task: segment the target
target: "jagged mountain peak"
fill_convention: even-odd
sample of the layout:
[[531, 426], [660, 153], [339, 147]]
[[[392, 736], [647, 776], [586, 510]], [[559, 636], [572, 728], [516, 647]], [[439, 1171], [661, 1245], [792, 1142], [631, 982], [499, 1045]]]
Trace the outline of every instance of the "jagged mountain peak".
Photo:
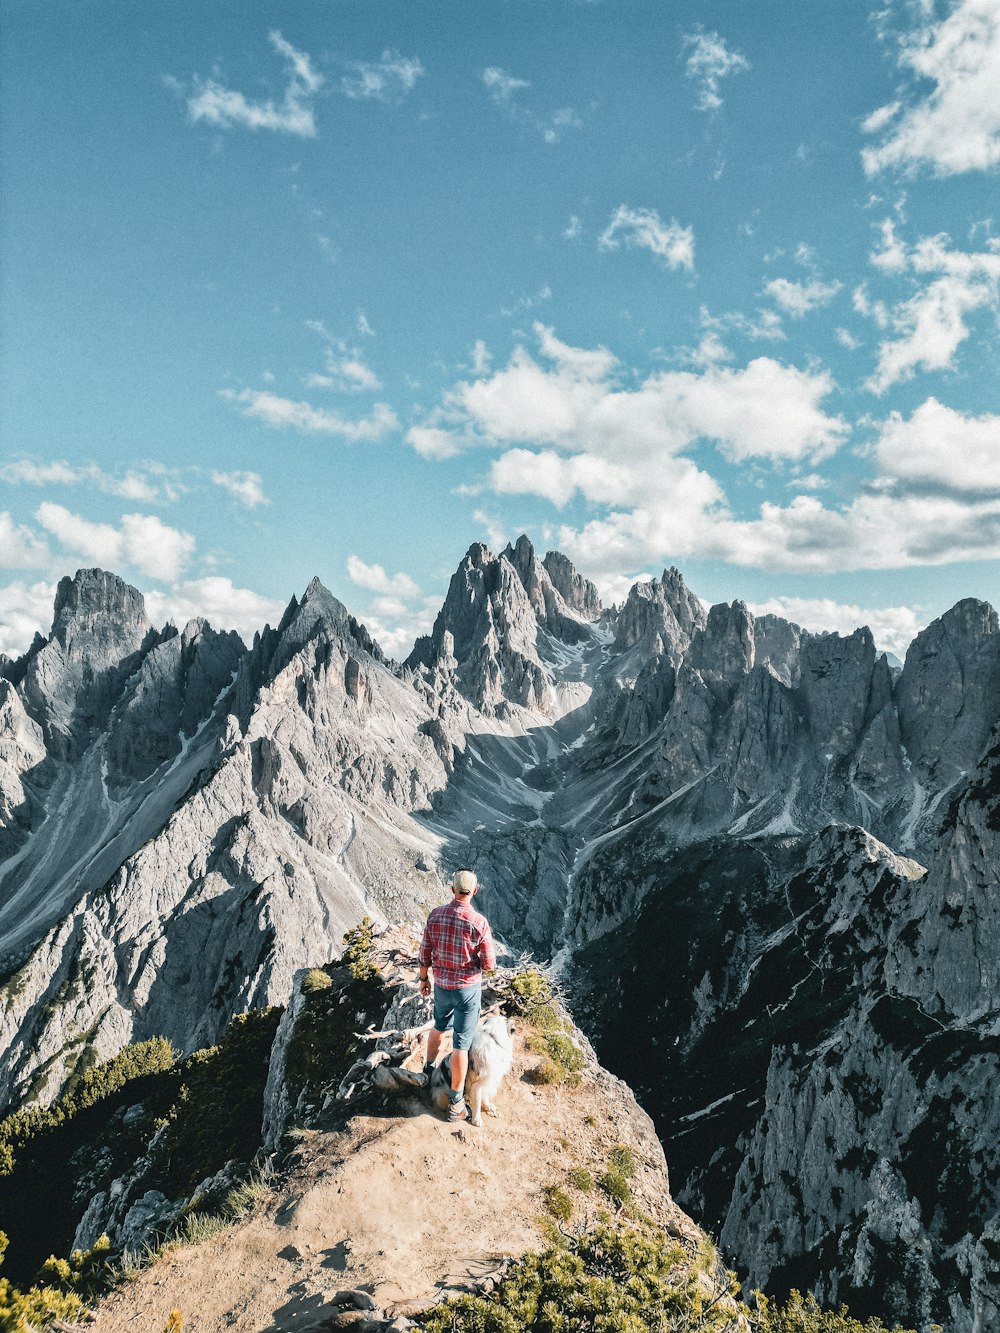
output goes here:
[[578, 572], [569, 558], [559, 551], [552, 550], [546, 553], [542, 563], [554, 586], [570, 609], [588, 621], [598, 621], [603, 609], [601, 597], [595, 585]]
[[65, 576], [58, 583], [55, 597], [52, 636], [65, 646], [70, 636], [81, 631], [92, 631], [99, 625], [102, 635], [107, 634], [108, 624], [138, 633], [137, 645], [150, 628], [142, 593], [117, 575], [99, 568], [78, 569], [72, 578]]

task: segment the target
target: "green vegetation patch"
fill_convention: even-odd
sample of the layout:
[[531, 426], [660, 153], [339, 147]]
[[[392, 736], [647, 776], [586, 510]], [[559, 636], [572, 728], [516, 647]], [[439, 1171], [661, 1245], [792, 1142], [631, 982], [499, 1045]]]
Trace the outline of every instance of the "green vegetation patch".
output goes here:
[[279, 1011], [272, 1010], [237, 1016], [218, 1045], [179, 1061], [169, 1042], [159, 1038], [129, 1046], [111, 1060], [84, 1072], [49, 1109], [29, 1108], [0, 1121], [0, 1155], [7, 1174], [0, 1174], [0, 1215], [11, 1238], [7, 1264], [13, 1283], [29, 1284], [47, 1254], [68, 1252], [77, 1225], [90, 1198], [147, 1159], [145, 1168], [130, 1185], [130, 1196], [156, 1190], [179, 1202], [199, 1183], [231, 1162], [235, 1163], [224, 1189], [228, 1192], [259, 1151], [264, 1084]]
[[794, 1291], [782, 1306], [756, 1294], [755, 1308], [741, 1302], [735, 1275], [721, 1268], [714, 1250], [706, 1243], [693, 1259], [676, 1240], [648, 1221], [616, 1225], [605, 1217], [592, 1227], [570, 1235], [558, 1234], [543, 1252], [525, 1256], [511, 1265], [503, 1279], [489, 1295], [465, 1295], [448, 1300], [420, 1318], [425, 1333], [592, 1333], [725, 1333], [740, 1326], [749, 1333], [884, 1333], [885, 1327], [879, 1320], [855, 1321], [844, 1307], [825, 1312], [814, 1298]]
[[541, 1064], [533, 1073], [533, 1081], [544, 1084], [564, 1084], [575, 1087], [580, 1084], [580, 1075], [587, 1065], [587, 1058], [566, 1030], [533, 1032], [528, 1041], [528, 1049], [543, 1057]]

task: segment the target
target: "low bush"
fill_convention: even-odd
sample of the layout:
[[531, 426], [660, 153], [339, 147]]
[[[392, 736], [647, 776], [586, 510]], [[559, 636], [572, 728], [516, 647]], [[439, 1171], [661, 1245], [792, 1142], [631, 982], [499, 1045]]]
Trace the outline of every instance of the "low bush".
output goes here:
[[302, 979], [302, 991], [307, 994], [326, 989], [332, 986], [332, 980], [328, 973], [320, 968], [310, 968]]
[[543, 1187], [543, 1192], [547, 1212], [558, 1221], [567, 1222], [572, 1215], [573, 1209], [572, 1199], [565, 1189], [555, 1183]]
[[540, 1066], [532, 1072], [533, 1081], [544, 1084], [565, 1084], [576, 1087], [580, 1082], [580, 1076], [588, 1063], [584, 1054], [566, 1030], [534, 1032], [528, 1039], [529, 1050], [544, 1057]]
[[568, 1181], [571, 1186], [581, 1192], [587, 1193], [593, 1190], [594, 1186], [594, 1179], [592, 1173], [584, 1167], [572, 1167], [568, 1173]]
[[706, 1243], [694, 1259], [663, 1230], [646, 1221], [617, 1226], [604, 1217], [595, 1226], [572, 1235], [557, 1234], [544, 1252], [526, 1255], [511, 1265], [502, 1281], [487, 1296], [465, 1295], [448, 1300], [420, 1318], [425, 1333], [729, 1333], [735, 1328], [754, 1333], [887, 1333], [877, 1318], [863, 1324], [851, 1318], [846, 1308], [825, 1312], [814, 1298], [794, 1292], [782, 1306], [758, 1295], [756, 1311], [741, 1302], [735, 1275], [721, 1268], [714, 1250]]

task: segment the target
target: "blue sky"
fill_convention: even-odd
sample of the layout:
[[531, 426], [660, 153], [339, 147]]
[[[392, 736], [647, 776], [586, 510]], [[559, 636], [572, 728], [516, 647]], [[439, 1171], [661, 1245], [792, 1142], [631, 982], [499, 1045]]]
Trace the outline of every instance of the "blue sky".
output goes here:
[[54, 580], [86, 563], [114, 568], [144, 590], [155, 620], [201, 613], [249, 634], [317, 574], [400, 656], [427, 626], [468, 543], [500, 544], [526, 530], [540, 548], [559, 546], [612, 597], [673, 562], [706, 600], [741, 598], [814, 627], [846, 630], [867, 619], [881, 644], [900, 653], [916, 629], [967, 594], [1000, 602], [1000, 336], [1000, 0], [898, 1], [879, 9], [850, 0], [691, 3], [660, 0], [318, 0], [268, 4], [6, 1], [1, 17], [0, 648], [19, 652], [49, 620]]

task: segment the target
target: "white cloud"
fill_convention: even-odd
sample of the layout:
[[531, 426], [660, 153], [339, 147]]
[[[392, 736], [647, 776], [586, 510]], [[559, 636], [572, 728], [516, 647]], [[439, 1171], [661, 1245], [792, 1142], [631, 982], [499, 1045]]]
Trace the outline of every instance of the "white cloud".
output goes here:
[[368, 319], [364, 311], [359, 308], [356, 314], [356, 326], [358, 334], [363, 337], [371, 337], [375, 336], [375, 331]]
[[148, 576], [169, 581], [176, 579], [195, 549], [195, 539], [191, 534], [169, 527], [156, 516], [137, 514], [123, 514], [120, 526], [92, 522], [58, 504], [45, 500], [34, 514], [39, 524], [55, 537], [64, 549], [111, 571], [129, 564]]
[[352, 582], [358, 586], [383, 595], [407, 601], [421, 597], [421, 589], [410, 576], [402, 572], [390, 576], [381, 564], [367, 564], [352, 553], [348, 558], [347, 565], [348, 574]]
[[1000, 415], [968, 416], [945, 406], [931, 396], [906, 420], [896, 411], [882, 424], [876, 447], [877, 460], [882, 473], [913, 485], [924, 485], [962, 492], [1000, 495]]
[[528, 125], [542, 134], [544, 141], [551, 144], [558, 142], [563, 131], [568, 128], [582, 128], [582, 121], [572, 107], [562, 107], [552, 113], [542, 116], [523, 106], [517, 101], [517, 94], [532, 86], [529, 81], [515, 77], [501, 67], [494, 66], [484, 69], [481, 78], [493, 102], [504, 109], [512, 119]]
[[767, 282], [764, 290], [783, 310], [794, 318], [801, 317], [813, 310], [827, 305], [840, 290], [842, 285], [838, 280], [827, 284], [817, 280], [804, 283], [779, 278]]
[[312, 107], [308, 104], [323, 84], [323, 76], [314, 69], [308, 55], [295, 49], [276, 29], [269, 33], [270, 43], [288, 64], [288, 80], [282, 100], [276, 104], [274, 100], [252, 101], [240, 92], [226, 88], [213, 80], [204, 80], [196, 76], [194, 83], [195, 92], [187, 99], [188, 112], [193, 122], [203, 121], [224, 129], [239, 125], [254, 130], [264, 129], [304, 137], [315, 137], [316, 129]]
[[381, 440], [388, 433], [398, 428], [399, 423], [395, 413], [386, 403], [375, 404], [370, 415], [360, 419], [348, 419], [333, 411], [316, 408], [306, 402], [292, 400], [267, 392], [246, 389], [241, 391], [220, 390], [222, 397], [241, 406], [245, 416], [260, 420], [274, 428], [289, 427], [309, 433], [337, 436], [352, 442]]
[[883, 247], [872, 259], [882, 270], [895, 274], [902, 271], [930, 280], [913, 295], [888, 310], [883, 306], [871, 307], [862, 288], [855, 292], [855, 306], [862, 314], [872, 314], [878, 323], [890, 326], [895, 335], [879, 345], [876, 370], [866, 383], [866, 387], [879, 394], [897, 382], [912, 379], [917, 369], [942, 370], [951, 368], [958, 348], [969, 335], [968, 315], [983, 308], [1000, 309], [1000, 249], [968, 254], [951, 248], [947, 235], [923, 238], [907, 250], [897, 239], [891, 225], [883, 229]]
[[38, 568], [44, 566], [50, 558], [49, 550], [44, 540], [26, 526], [15, 523], [9, 512], [0, 512], [0, 568], [10, 569], [23, 568]]
[[56, 587], [52, 582], [38, 582], [33, 584], [17, 581], [0, 587], [0, 652], [16, 658], [29, 648], [37, 632], [46, 637], [51, 627]]
[[404, 57], [397, 51], [386, 48], [378, 62], [355, 62], [350, 65], [351, 73], [344, 76], [340, 82], [340, 91], [353, 100], [374, 100], [382, 102], [393, 102], [401, 100], [413, 90], [417, 80], [425, 71], [419, 59], [415, 57]]
[[[863, 166], [869, 175], [894, 167], [910, 171], [925, 165], [941, 176], [993, 168], [1000, 162], [1000, 0], [956, 0], [945, 17], [936, 23], [932, 17], [904, 38], [898, 62], [919, 81], [933, 83], [933, 89], [916, 97], [905, 109], [897, 100], [870, 114], [862, 127], [871, 134], [887, 132], [879, 145], [862, 150]], [[924, 13], [932, 16], [931, 7], [925, 6]]]
[[63, 485], [88, 485], [105, 493], [132, 500], [154, 502], [162, 498], [173, 499], [180, 490], [179, 472], [151, 464], [139, 465], [147, 470], [143, 472], [132, 469], [121, 475], [109, 474], [93, 463], [74, 466], [62, 460], [40, 463], [27, 459], [19, 459], [0, 465], [0, 478], [8, 483], [40, 486]]
[[440, 460], [455, 456], [460, 452], [461, 442], [452, 431], [444, 427], [431, 424], [420, 424], [411, 427], [406, 434], [406, 441], [424, 458]]
[[230, 493], [246, 507], [251, 508], [270, 503], [263, 490], [262, 479], [258, 473], [251, 471], [238, 471], [228, 472], [212, 471], [211, 480], [213, 484], [222, 488]]
[[482, 81], [493, 99], [497, 104], [507, 104], [517, 92], [530, 87], [530, 82], [513, 76], [500, 67], [489, 67], [483, 70]]
[[840, 345], [851, 351], [856, 350], [862, 345], [860, 341], [846, 329], [839, 327], [835, 329], [835, 338]]
[[576, 214], [571, 215], [568, 223], [562, 234], [565, 239], [572, 240], [580, 236], [583, 230], [583, 225], [580, 219]]
[[480, 509], [475, 511], [473, 515], [474, 521], [482, 527], [487, 540], [487, 544], [493, 551], [498, 551], [504, 548], [509, 542], [509, 537], [504, 523], [499, 519]]
[[694, 265], [694, 236], [692, 227], [683, 227], [674, 219], [664, 224], [655, 209], [633, 209], [623, 204], [618, 207], [599, 239], [599, 248], [609, 250], [617, 249], [622, 239], [627, 247], [635, 246], [647, 249], [672, 269], [681, 268], [692, 270]]
[[254, 633], [266, 624], [277, 625], [285, 609], [285, 603], [265, 597], [249, 589], [234, 586], [229, 577], [209, 576], [198, 579], [176, 583], [167, 590], [155, 590], [144, 593], [148, 616], [154, 624], [171, 623], [182, 629], [191, 618], [204, 617], [216, 630], [236, 630], [249, 645], [252, 641]]
[[683, 46], [690, 51], [685, 66], [687, 76], [698, 83], [699, 88], [696, 106], [700, 111], [717, 111], [723, 105], [719, 90], [721, 78], [750, 68], [748, 60], [740, 53], [728, 49], [723, 38], [716, 32], [697, 31], [684, 36]]
[[572, 452], [587, 452], [628, 467], [652, 465], [702, 439], [713, 440], [728, 458], [738, 462], [757, 457], [777, 462], [821, 458], [833, 452], [848, 431], [843, 418], [826, 416], [820, 405], [835, 387], [828, 373], [800, 371], [769, 358], [757, 358], [742, 369], [711, 366], [701, 373], [676, 371], [653, 374], [636, 388], [623, 389], [615, 381], [616, 359], [605, 349], [575, 349], [562, 344], [546, 326], [535, 324], [541, 350], [554, 367], [545, 367], [519, 346], [507, 366], [488, 378], [458, 383], [447, 396], [447, 406], [457, 420], [456, 447], [471, 435], [487, 442], [557, 447]]
[[833, 632], [846, 636], [864, 624], [871, 628], [878, 650], [892, 652], [902, 660], [910, 643], [923, 627], [918, 611], [912, 607], [903, 605], [873, 608], [867, 608], [823, 598], [776, 597], [763, 602], [748, 603], [749, 608], [755, 616], [770, 614], [779, 616], [814, 632]]

